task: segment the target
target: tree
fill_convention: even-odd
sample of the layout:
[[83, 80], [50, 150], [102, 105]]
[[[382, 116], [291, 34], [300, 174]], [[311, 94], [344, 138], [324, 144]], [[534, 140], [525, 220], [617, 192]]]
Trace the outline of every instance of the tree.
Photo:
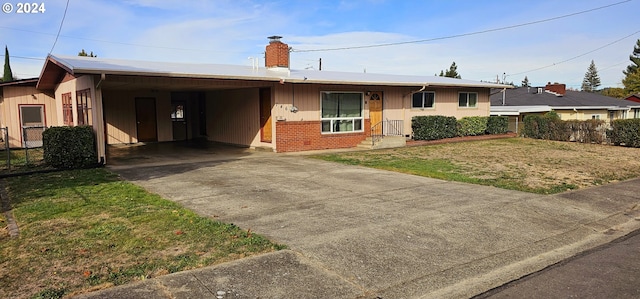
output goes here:
[[624, 84], [626, 93], [629, 94], [635, 94], [640, 93], [640, 71], [635, 71], [637, 72], [630, 73], [623, 79], [622, 83]]
[[10, 65], [9, 53], [8, 50], [7, 46], [5, 46], [5, 54], [4, 71], [2, 79], [3, 82], [13, 81], [14, 79]]
[[455, 62], [453, 62], [448, 70], [444, 71], [441, 70], [440, 75], [441, 76], [447, 77], [460, 79], [462, 77], [458, 74], [457, 69], [457, 67]]
[[592, 60], [585, 74], [581, 88], [582, 91], [590, 92], [594, 92], [598, 90], [596, 89], [601, 85], [601, 81], [597, 72], [597, 69], [593, 60]]
[[637, 72], [637, 71], [640, 66], [640, 39], [638, 39], [635, 46], [633, 51], [629, 58], [632, 63], [632, 64], [626, 67], [628, 68], [622, 72], [627, 76], [630, 74]]
[[522, 87], [529, 87], [531, 86], [529, 80], [527, 76], [525, 76], [524, 80], [522, 82]]
[[612, 87], [607, 87], [609, 88], [604, 88], [600, 93], [605, 96], [613, 97], [615, 98], [624, 99], [627, 95], [626, 91], [622, 88]]
[[95, 54], [91, 51], [88, 55], [88, 52], [87, 54], [83, 48], [78, 54], [78, 56], [91, 57], [97, 57], [97, 55], [93, 55]]

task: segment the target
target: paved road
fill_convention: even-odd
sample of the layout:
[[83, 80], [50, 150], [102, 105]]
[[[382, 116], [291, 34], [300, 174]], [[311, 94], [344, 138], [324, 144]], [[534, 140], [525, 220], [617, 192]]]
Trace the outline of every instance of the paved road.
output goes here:
[[640, 231], [636, 231], [611, 243], [593, 249], [561, 262], [548, 268], [478, 296], [473, 299], [529, 298], [640, 298]]
[[595, 188], [553, 196], [544, 196], [489, 187], [444, 181], [385, 171], [332, 163], [296, 156], [268, 153], [225, 153], [205, 151], [199, 155], [192, 152], [170, 150], [145, 157], [126, 156], [123, 164], [113, 163], [110, 168], [129, 180], [195, 211], [204, 216], [234, 223], [289, 246], [290, 250], [198, 270], [175, 274], [103, 292], [86, 298], [137, 298], [144, 298], [157, 293], [169, 298], [215, 297], [216, 290], [231, 290], [236, 298], [467, 298], [544, 268], [583, 251], [608, 242], [640, 227], [636, 205], [640, 200], [640, 185], [637, 180], [615, 184], [607, 189]]

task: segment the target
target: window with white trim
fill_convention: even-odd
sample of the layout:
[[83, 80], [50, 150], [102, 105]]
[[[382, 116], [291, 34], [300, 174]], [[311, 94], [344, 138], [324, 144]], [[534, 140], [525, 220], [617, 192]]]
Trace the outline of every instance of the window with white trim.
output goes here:
[[599, 120], [600, 119], [600, 115], [596, 114], [594, 114], [590, 117], [595, 120]]
[[460, 92], [459, 95], [459, 107], [464, 108], [473, 108], [477, 107], [477, 105], [478, 93], [474, 92]]
[[321, 111], [322, 133], [355, 132], [363, 132], [363, 94], [360, 92], [321, 92]]
[[418, 92], [413, 94], [412, 97], [412, 108], [419, 109], [430, 108], [434, 108], [435, 100], [435, 92], [428, 91], [426, 92]]

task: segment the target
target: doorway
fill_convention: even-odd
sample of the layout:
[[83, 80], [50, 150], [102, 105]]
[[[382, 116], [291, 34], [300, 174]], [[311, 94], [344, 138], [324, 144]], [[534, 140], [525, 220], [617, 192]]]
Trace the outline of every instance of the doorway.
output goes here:
[[371, 130], [371, 134], [376, 135], [383, 135], [383, 126], [378, 124], [382, 122], [382, 113], [383, 107], [382, 92], [371, 92], [369, 100], [369, 111]]
[[261, 88], [259, 97], [260, 99], [260, 120], [261, 128], [260, 132], [261, 138], [261, 142], [272, 143], [272, 125], [271, 108], [272, 110], [271, 101], [271, 93], [269, 88]]
[[187, 129], [186, 110], [185, 112], [186, 105], [185, 101], [172, 101], [171, 106], [172, 104], [172, 110], [171, 115], [173, 134], [173, 141], [182, 141], [187, 140]]
[[155, 98], [136, 98], [135, 101], [136, 116], [137, 128], [137, 136], [138, 142], [155, 142], [158, 140], [157, 133], [156, 102]]
[[43, 143], [42, 138], [42, 134], [45, 128], [44, 105], [20, 105], [19, 109], [21, 126], [21, 130], [24, 148], [42, 147]]

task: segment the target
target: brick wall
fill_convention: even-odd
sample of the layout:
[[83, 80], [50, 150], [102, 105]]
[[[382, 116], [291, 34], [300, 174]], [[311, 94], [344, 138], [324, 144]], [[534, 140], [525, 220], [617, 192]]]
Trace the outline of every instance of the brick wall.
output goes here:
[[[276, 152], [289, 152], [313, 150], [343, 148], [355, 147], [369, 135], [369, 130], [364, 129], [364, 132], [332, 134], [321, 134], [321, 121], [278, 121], [276, 124]], [[369, 119], [365, 119], [365, 128], [370, 128], [370, 123]]]

